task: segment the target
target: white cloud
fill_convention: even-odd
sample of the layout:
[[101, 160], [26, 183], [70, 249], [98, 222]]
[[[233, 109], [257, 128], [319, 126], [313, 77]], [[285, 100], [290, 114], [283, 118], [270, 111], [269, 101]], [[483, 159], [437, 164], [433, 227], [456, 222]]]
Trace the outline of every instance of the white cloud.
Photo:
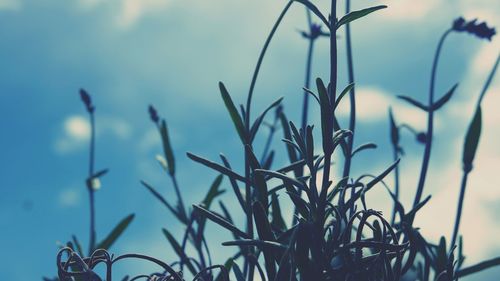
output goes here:
[[170, 3], [170, 0], [122, 0], [121, 3], [119, 15], [117, 19], [118, 25], [123, 28], [129, 28], [140, 20], [145, 14], [163, 9]]
[[[63, 154], [84, 148], [87, 144], [91, 133], [91, 127], [87, 117], [78, 115], [74, 115], [68, 117], [64, 120], [59, 138], [55, 142], [55, 149], [58, 153]], [[110, 117], [103, 117], [96, 120], [97, 124], [97, 135], [110, 134], [115, 137], [122, 140], [128, 139], [132, 132], [130, 125], [125, 121], [118, 118]]]
[[0, 0], [0, 10], [18, 10], [21, 8], [22, 4], [20, 0]]
[[81, 198], [80, 189], [74, 188], [67, 188], [69, 189], [65, 189], [60, 192], [58, 198], [58, 202], [61, 207], [73, 207], [78, 206], [81, 200]]
[[387, 1], [385, 4], [389, 7], [380, 13], [384, 13], [382, 19], [386, 20], [397, 21], [401, 20], [408, 21], [416, 21], [421, 20], [430, 14], [437, 9], [440, 4], [440, 1], [430, 0], [421, 0], [417, 1], [409, 0], [399, 0], [395, 1]]
[[62, 136], [57, 139], [55, 145], [56, 151], [62, 154], [69, 152], [82, 147], [87, 140], [89, 139], [91, 131], [90, 125], [87, 119], [82, 116], [78, 116], [70, 116], [66, 118], [63, 124], [63, 128]]

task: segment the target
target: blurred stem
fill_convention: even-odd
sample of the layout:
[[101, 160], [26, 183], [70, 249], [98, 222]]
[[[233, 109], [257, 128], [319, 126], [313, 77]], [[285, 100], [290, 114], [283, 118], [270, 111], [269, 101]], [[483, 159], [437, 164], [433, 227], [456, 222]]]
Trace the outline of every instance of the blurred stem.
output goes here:
[[[394, 189], [394, 195], [396, 200], [399, 200], [399, 165], [397, 165], [394, 170], [394, 178], [395, 182]], [[398, 160], [399, 158], [399, 150], [397, 146], [393, 144], [393, 160], [394, 162]], [[397, 202], [394, 202], [394, 205], [391, 220], [391, 225], [394, 225], [396, 216], [396, 206]]]
[[[355, 124], [356, 114], [355, 91], [355, 87], [352, 87], [349, 94], [350, 102], [349, 130], [353, 133], [351, 135], [347, 141], [347, 155], [344, 162], [343, 177], [347, 177], [350, 175], [351, 163], [352, 158], [351, 155], [353, 147], [354, 139]], [[346, 36], [346, 50], [347, 60], [348, 78], [349, 84], [354, 84], [354, 70], [352, 54], [352, 49], [350, 28], [350, 24], [348, 22], [345, 26]], [[346, 14], [350, 14], [350, 0], [346, 0]], [[354, 195], [355, 190], [353, 187], [351, 190], [351, 197], [355, 196]], [[353, 215], [354, 209], [353, 207], [350, 212], [350, 217]]]
[[173, 175], [170, 175], [174, 188], [175, 192], [179, 202], [179, 208], [182, 213], [183, 214], [181, 214], [186, 221], [186, 223], [189, 219], [183, 201], [179, 188], [177, 180], [175, 174], [171, 174]]
[[[468, 175], [470, 172], [470, 170], [464, 170], [459, 197], [457, 210], [454, 228], [451, 241], [450, 248], [454, 246], [459, 233], [459, 227], [463, 206], [464, 197], [466, 188]], [[492, 80], [495, 75], [498, 65], [500, 61], [500, 56], [498, 56], [493, 68], [490, 73], [482, 90], [478, 99], [476, 107], [476, 112], [480, 107], [481, 103], [490, 85]]]
[[94, 250], [96, 237], [95, 222], [95, 197], [94, 195], [95, 191], [93, 188], [94, 163], [95, 159], [95, 124], [94, 111], [89, 112], [90, 116], [91, 128], [90, 144], [89, 157], [89, 172], [87, 188], [89, 192], [90, 214], [90, 224], [89, 247], [89, 255], [91, 255]]
[[[305, 76], [304, 87], [309, 89], [310, 85], [310, 81], [312, 61], [314, 45], [314, 41], [315, 39], [310, 36], [308, 42], [308, 51], [307, 56]], [[302, 113], [302, 120], [301, 127], [304, 132], [306, 131], [307, 121], [308, 120], [309, 94], [304, 90], [303, 104]], [[312, 23], [310, 11], [307, 7], [306, 9], [307, 22], [309, 30], [309, 35], [312, 35]]]
[[451, 241], [450, 248], [452, 249], [456, 242], [456, 241], [458, 234], [459, 226], [461, 218], [462, 211], [467, 181], [468, 175], [469, 175], [469, 171], [464, 171], [464, 173], [462, 179], [460, 193], [459, 197], [457, 210], [454, 228]]
[[263, 164], [266, 160], [268, 156], [272, 141], [274, 137], [274, 135], [276, 131], [277, 123], [279, 119], [277, 115], [274, 120], [272, 125], [270, 127], [270, 131], [267, 139], [265, 145], [261, 158], [260, 163]]
[[465, 268], [458, 271], [456, 275], [458, 276], [456, 277], [462, 277], [466, 276], [470, 274], [476, 273], [489, 268], [500, 265], [500, 257], [496, 257], [496, 258], [491, 259]]
[[[304, 87], [309, 89], [310, 85], [311, 70], [314, 46], [314, 40], [311, 35], [309, 39], [308, 51], [307, 55], [305, 76]], [[302, 120], [301, 127], [304, 132], [306, 131], [307, 121], [308, 120], [309, 94], [304, 90], [303, 106], [302, 113]], [[309, 35], [313, 34], [312, 33], [312, 25], [311, 14], [310, 10], [306, 6], [306, 14], [307, 22], [309, 30]], [[294, 207], [294, 215], [292, 221], [292, 225], [296, 225], [298, 218], [298, 211], [297, 207]], [[300, 174], [297, 174], [296, 177], [302, 176], [304, 172], [304, 168], [297, 170], [300, 171]], [[302, 190], [298, 189], [299, 195], [302, 195]]]
[[[420, 202], [423, 191], [429, 163], [432, 145], [433, 133], [433, 120], [434, 112], [432, 108], [434, 101], [435, 82], [436, 78], [436, 72], [440, 55], [442, 48], [444, 42], [446, 38], [452, 31], [451, 29], [448, 29], [441, 37], [436, 51], [432, 67], [430, 84], [428, 105], [429, 105], [428, 117], [427, 132], [427, 140], [425, 145], [425, 149], [422, 163], [420, 176], [414, 201], [413, 206], [414, 208]], [[410, 218], [410, 222], [413, 223], [414, 215]]]

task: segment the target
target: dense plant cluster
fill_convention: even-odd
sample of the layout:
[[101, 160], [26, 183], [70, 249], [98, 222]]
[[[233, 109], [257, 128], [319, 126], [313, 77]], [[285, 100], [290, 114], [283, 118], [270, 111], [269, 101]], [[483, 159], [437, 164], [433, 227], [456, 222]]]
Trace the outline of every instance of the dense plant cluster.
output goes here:
[[[148, 256], [137, 254], [128, 254], [115, 257], [106, 251], [124, 231], [133, 219], [133, 214], [127, 217], [100, 243], [95, 243], [94, 212], [93, 196], [99, 185], [97, 180], [108, 171], [94, 172], [94, 106], [89, 95], [82, 89], [80, 94], [91, 119], [92, 131], [89, 175], [87, 182], [91, 204], [91, 222], [89, 251], [86, 255], [75, 236], [59, 253], [57, 259], [59, 280], [112, 280], [112, 264], [127, 258], [145, 259], [158, 265], [162, 272], [131, 277], [126, 276], [121, 280], [183, 280], [190, 274], [196, 280], [228, 280], [233, 276], [236, 281], [255, 280], [283, 281], [288, 280], [426, 280], [451, 281], [499, 264], [498, 258], [465, 268], [459, 228], [467, 177], [471, 171], [481, 132], [481, 102], [495, 73], [499, 60], [495, 64], [480, 95], [464, 141], [463, 154], [463, 176], [454, 229], [449, 244], [443, 236], [437, 245], [427, 241], [413, 225], [415, 218], [431, 197], [422, 198], [429, 164], [433, 139], [433, 119], [436, 112], [450, 101], [458, 86], [454, 85], [442, 96], [436, 97], [435, 88], [437, 67], [444, 42], [450, 34], [465, 32], [490, 41], [496, 31], [485, 23], [457, 18], [441, 37], [433, 61], [428, 99], [425, 103], [406, 96], [398, 97], [427, 113], [427, 130], [418, 132], [403, 123], [399, 124], [389, 109], [390, 133], [394, 162], [376, 175], [364, 174], [356, 178], [350, 173], [354, 155], [377, 147], [373, 142], [354, 147], [356, 117], [354, 71], [349, 23], [386, 7], [380, 6], [350, 12], [350, 1], [346, 0], [346, 14], [338, 18], [337, 1], [333, 0], [328, 16], [308, 0], [292, 0], [287, 3], [272, 29], [259, 56], [245, 105], [236, 106], [223, 82], [219, 83], [220, 94], [240, 139], [244, 161], [244, 171], [236, 171], [226, 157], [221, 154], [219, 161], [210, 160], [193, 153], [186, 153], [189, 158], [219, 173], [210, 186], [203, 201], [189, 208], [184, 203], [176, 175], [176, 162], [166, 122], [152, 105], [148, 108], [150, 119], [157, 128], [163, 144], [163, 156], [157, 158], [171, 180], [177, 197], [174, 205], [146, 181], [141, 184], [185, 226], [184, 235], [178, 240], [167, 228], [161, 229], [179, 258], [174, 263], [168, 264]], [[309, 30], [300, 33], [309, 43], [301, 125], [288, 120], [279, 98], [253, 119], [251, 108], [254, 88], [262, 61], [271, 41], [287, 11], [296, 1], [307, 8]], [[416, 140], [425, 146], [419, 180], [412, 206], [404, 206], [399, 200], [399, 163], [403, 150], [400, 143], [401, 129], [406, 129], [415, 135]], [[219, 246], [210, 244], [205, 238], [206, 223], [215, 223], [233, 236], [233, 240], [222, 243], [237, 250], [224, 265], [212, 265], [210, 250]], [[314, 90], [309, 86], [314, 42], [323, 37], [330, 39], [330, 77], [326, 82], [318, 77]], [[382, 186], [393, 200], [394, 207], [390, 219], [371, 208], [365, 197], [377, 185]], [[219, 200], [220, 212], [214, 209], [213, 204], [223, 192], [221, 186], [224, 176], [228, 180], [246, 221], [234, 221], [224, 202]], [[337, 53], [339, 28], [344, 28], [349, 82], [344, 88], [338, 85]], [[275, 152], [270, 146], [279, 129], [284, 133], [281, 137], [290, 163], [282, 167], [274, 167]], [[345, 99], [349, 99], [350, 107], [349, 125], [343, 127], [336, 117], [336, 108]], [[270, 129], [263, 151], [259, 153], [255, 150], [254, 139], [264, 125]], [[331, 174], [334, 154], [343, 156], [342, 177], [334, 178]], [[293, 221], [287, 222], [282, 215], [283, 211], [279, 203], [289, 199], [294, 209]], [[308, 110], [311, 102], [320, 109], [320, 123], [313, 125], [308, 123]], [[106, 266], [106, 278], [101, 278], [93, 270], [99, 263]], [[390, 186], [383, 181], [393, 172], [395, 185]], [[313, 15], [321, 21], [322, 25], [312, 22]], [[195, 256], [188, 255], [187, 247], [194, 250]]]

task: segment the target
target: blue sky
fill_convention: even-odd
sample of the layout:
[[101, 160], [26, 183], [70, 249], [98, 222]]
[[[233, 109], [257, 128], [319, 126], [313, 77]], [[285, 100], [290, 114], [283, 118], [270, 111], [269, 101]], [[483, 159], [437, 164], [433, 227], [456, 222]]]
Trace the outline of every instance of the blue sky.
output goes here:
[[[87, 240], [88, 206], [84, 183], [87, 165], [88, 122], [77, 91], [83, 86], [92, 96], [97, 108], [97, 168], [110, 168], [97, 195], [97, 231], [101, 238], [125, 215], [136, 212], [136, 219], [113, 249], [115, 253], [138, 252], [150, 254], [167, 261], [173, 258], [171, 249], [161, 234], [161, 227], [168, 227], [179, 235], [183, 231], [169, 214], [138, 182], [144, 178], [168, 196], [173, 196], [172, 186], [154, 158], [161, 151], [160, 142], [147, 114], [147, 106], [153, 103], [168, 121], [178, 164], [179, 180], [187, 202], [194, 203], [201, 200], [215, 174], [187, 159], [184, 152], [189, 151], [214, 159], [222, 152], [235, 164], [241, 159], [240, 145], [218, 93], [217, 82], [223, 80], [238, 104], [244, 101], [258, 53], [274, 21], [284, 5], [285, 1], [103, 0], [56, 1], [52, 0], [0, 0], [0, 144], [1, 150], [0, 247], [3, 251], [0, 280], [35, 280], [55, 274], [55, 256], [58, 240], [63, 242], [76, 233], [85, 244]], [[424, 129], [426, 116], [394, 98], [401, 94], [423, 100], [427, 92], [432, 56], [440, 35], [456, 17], [479, 18], [499, 28], [500, 5], [488, 0], [422, 1], [401, 0], [373, 1], [360, 0], [353, 3], [355, 9], [381, 3], [390, 7], [353, 24], [353, 43], [360, 118], [356, 143], [375, 141], [380, 148], [355, 159], [355, 173], [380, 171], [391, 162], [392, 156], [384, 152], [389, 148], [387, 110], [391, 104], [398, 119]], [[436, 116], [436, 137], [426, 194], [433, 193], [433, 199], [422, 211], [416, 222], [431, 240], [437, 240], [441, 234], [450, 235], [461, 173], [460, 160], [464, 134], [479, 92], [500, 49], [499, 38], [487, 43], [464, 34], [453, 34], [446, 43], [438, 72], [437, 93], [443, 93], [457, 81], [460, 85], [452, 101]], [[466, 263], [471, 264], [488, 257], [500, 255], [500, 225], [496, 218], [500, 207], [500, 181], [497, 176], [500, 159], [498, 143], [500, 115], [496, 107], [500, 102], [500, 80], [496, 77], [484, 102], [484, 128], [474, 170], [470, 177], [461, 229], [465, 239]], [[279, 96], [285, 96], [284, 105], [291, 120], [299, 121], [305, 58], [307, 45], [297, 32], [306, 25], [304, 8], [296, 4], [286, 17], [269, 49], [256, 88], [254, 109], [259, 110]], [[402, 162], [403, 202], [410, 204], [416, 184], [423, 149], [408, 134], [402, 139], [407, 153]], [[328, 77], [328, 41], [322, 39], [316, 46], [312, 77]], [[339, 39], [340, 85], [346, 85], [342, 30]], [[389, 202], [384, 192], [372, 195], [373, 207], [388, 211]], [[230, 237], [220, 236], [218, 227], [211, 227], [210, 238], [214, 245]], [[216, 262], [224, 262], [225, 249], [214, 254]], [[500, 271], [491, 270], [481, 275], [486, 280]], [[312, 107], [311, 120], [317, 120], [317, 108]], [[135, 264], [135, 271], [149, 267]], [[319, 6], [326, 5], [328, 1], [315, 1]], [[267, 133], [262, 129], [260, 143]], [[340, 108], [341, 116], [348, 110]], [[276, 151], [284, 153], [282, 145]]]

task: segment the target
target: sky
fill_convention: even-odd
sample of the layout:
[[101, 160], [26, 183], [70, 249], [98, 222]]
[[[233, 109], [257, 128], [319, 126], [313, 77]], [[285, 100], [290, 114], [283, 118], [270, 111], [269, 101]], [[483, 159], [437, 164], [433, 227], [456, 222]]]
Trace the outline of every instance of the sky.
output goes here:
[[[125, 234], [113, 247], [113, 253], [139, 252], [152, 255], [166, 261], [173, 260], [174, 254], [160, 231], [166, 226], [176, 235], [181, 235], [182, 227], [138, 182], [145, 179], [173, 201], [173, 188], [154, 157], [161, 152], [160, 139], [147, 113], [147, 105], [154, 104], [168, 123], [177, 162], [178, 177], [186, 202], [193, 204], [201, 200], [216, 174], [186, 158], [185, 152], [190, 151], [214, 160], [223, 152], [237, 169], [241, 169], [241, 146], [218, 92], [217, 81], [223, 81], [237, 104], [244, 102], [258, 54], [270, 29], [286, 2], [281, 0], [240, 0], [185, 1], [163, 0], [0, 0], [0, 179], [0, 247], [4, 252], [1, 258], [0, 280], [36, 280], [56, 274], [55, 257], [59, 246], [75, 233], [86, 246], [88, 231], [88, 199], [84, 184], [88, 162], [89, 123], [77, 91], [83, 87], [91, 94], [96, 108], [97, 135], [96, 168], [110, 168], [96, 197], [98, 239], [106, 235], [117, 222], [128, 214], [136, 213], [135, 219]], [[358, 123], [355, 144], [374, 142], [380, 147], [354, 158], [354, 175], [380, 172], [391, 163], [387, 109], [392, 106], [397, 121], [407, 123], [420, 130], [425, 128], [425, 115], [397, 99], [396, 95], [407, 95], [422, 101], [426, 99], [433, 55], [440, 36], [458, 16], [487, 21], [490, 26], [500, 27], [500, 4], [487, 0], [422, 1], [399, 0], [374, 1], [361, 0], [352, 2], [353, 10], [385, 3], [388, 8], [352, 24], [354, 61], [358, 106]], [[452, 100], [436, 114], [436, 128], [429, 175], [424, 195], [433, 194], [432, 199], [419, 214], [415, 223], [430, 241], [437, 241], [441, 235], [451, 236], [461, 176], [461, 156], [464, 136], [480, 91], [499, 53], [500, 39], [480, 40], [467, 34], [452, 34], [445, 44], [438, 70], [436, 92], [439, 96], [459, 81], [459, 86]], [[469, 178], [461, 225], [467, 266], [500, 254], [500, 224], [496, 218], [500, 208], [500, 180], [497, 175], [500, 162], [499, 128], [500, 79], [495, 77], [483, 103], [483, 129], [474, 168]], [[305, 9], [294, 4], [279, 28], [265, 58], [255, 91], [254, 115], [280, 96], [284, 96], [284, 107], [290, 119], [299, 122], [307, 43], [297, 32], [306, 28]], [[401, 162], [402, 201], [407, 207], [411, 204], [417, 183], [423, 149], [410, 134], [403, 134], [402, 141], [406, 153]], [[319, 40], [315, 46], [312, 77], [328, 78], [328, 40]], [[339, 32], [339, 88], [347, 85], [343, 30]], [[371, 192], [372, 207], [388, 214], [391, 204], [385, 192]], [[220, 234], [220, 228], [209, 224], [209, 241], [215, 245], [232, 238]], [[228, 182], [223, 182], [229, 207], [239, 216]], [[500, 269], [493, 269], [464, 280], [490, 280]], [[214, 251], [214, 262], [223, 263], [229, 250]], [[261, 149], [267, 132], [263, 129], [258, 137], [256, 149]], [[338, 112], [344, 124], [348, 103], [343, 103]], [[138, 271], [151, 269], [148, 265], [134, 264], [129, 269]], [[310, 122], [318, 121], [318, 109], [311, 107]], [[275, 140], [273, 144], [279, 154], [284, 155], [284, 146]], [[325, 10], [329, 1], [314, 1]], [[282, 155], [276, 165], [287, 163]]]

